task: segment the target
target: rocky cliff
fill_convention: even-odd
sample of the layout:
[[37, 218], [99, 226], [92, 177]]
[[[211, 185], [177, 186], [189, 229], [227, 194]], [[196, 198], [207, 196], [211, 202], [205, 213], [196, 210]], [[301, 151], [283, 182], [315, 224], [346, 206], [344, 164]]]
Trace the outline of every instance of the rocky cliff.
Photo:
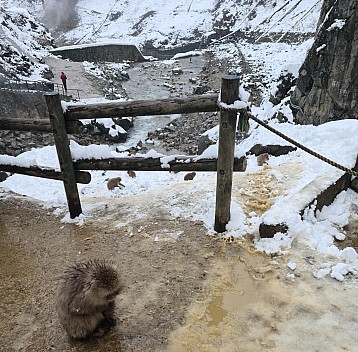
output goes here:
[[296, 87], [292, 97], [293, 104], [301, 108], [294, 109], [296, 123], [311, 123], [316, 125], [333, 120], [358, 118], [358, 54], [358, 4], [356, 0], [337, 1], [333, 0], [326, 0], [322, 8], [315, 41], [300, 69]]

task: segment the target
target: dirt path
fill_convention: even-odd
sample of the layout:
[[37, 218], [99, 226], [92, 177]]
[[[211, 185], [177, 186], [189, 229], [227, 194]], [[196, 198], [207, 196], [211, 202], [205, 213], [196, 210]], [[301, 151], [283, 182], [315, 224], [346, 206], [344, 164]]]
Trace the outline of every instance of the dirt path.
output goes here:
[[[130, 222], [131, 214], [123, 208], [122, 216], [129, 222], [127, 227], [118, 229], [112, 226], [111, 218], [116, 214], [109, 214], [108, 220], [100, 220], [104, 215], [100, 211], [97, 215], [99, 220], [82, 226], [60, 223], [60, 219], [50, 214], [39, 205], [19, 197], [0, 199], [0, 267], [1, 281], [0, 290], [1, 302], [0, 331], [1, 351], [153, 351], [164, 350], [170, 331], [185, 321], [185, 310], [191, 301], [201, 291], [214, 255], [221, 250], [213, 239], [209, 238], [200, 224], [178, 221], [172, 221], [158, 214], [151, 213], [152, 217]], [[55, 285], [55, 279], [67, 263], [89, 258], [108, 258], [117, 265], [123, 276], [126, 288], [118, 303], [119, 322], [117, 326], [110, 334], [99, 340], [93, 340], [86, 343], [76, 343], [69, 341], [59, 324], [53, 306]], [[155, 241], [154, 237], [163, 233], [178, 240]]]
[[[131, 213], [130, 203], [118, 199], [98, 210], [93, 220], [82, 226], [64, 223], [36, 202], [17, 196], [0, 198], [0, 293], [1, 299], [0, 322], [0, 351], [168, 351], [172, 352], [189, 351], [229, 352], [240, 351], [340, 351], [353, 351], [357, 341], [355, 328], [357, 324], [355, 313], [358, 307], [354, 285], [340, 283], [331, 279], [319, 280], [312, 277], [312, 261], [318, 261], [314, 253], [309, 251], [304, 243], [297, 242], [290, 258], [283, 256], [274, 258], [258, 253], [246, 242], [220, 240], [208, 235], [201, 223], [172, 219], [158, 206], [141, 205], [139, 217]], [[117, 307], [118, 325], [103, 338], [81, 342], [69, 340], [59, 324], [54, 308], [54, 294], [57, 276], [67, 263], [91, 258], [108, 258], [117, 265], [125, 280], [125, 292], [119, 297]], [[294, 260], [300, 269], [294, 272], [286, 267], [287, 260]], [[119, 219], [126, 225], [118, 227]]]
[[62, 93], [62, 83], [60, 77], [61, 72], [65, 73], [67, 77], [67, 81], [68, 93], [74, 97], [74, 98], [78, 98], [78, 93], [81, 99], [88, 98], [97, 98], [105, 96], [96, 86], [93, 78], [85, 72], [82, 62], [76, 62], [60, 59], [53, 57], [47, 56], [49, 57], [45, 57], [45, 63], [49, 66], [52, 71], [54, 75], [52, 82], [58, 84], [60, 88], [60, 93]]

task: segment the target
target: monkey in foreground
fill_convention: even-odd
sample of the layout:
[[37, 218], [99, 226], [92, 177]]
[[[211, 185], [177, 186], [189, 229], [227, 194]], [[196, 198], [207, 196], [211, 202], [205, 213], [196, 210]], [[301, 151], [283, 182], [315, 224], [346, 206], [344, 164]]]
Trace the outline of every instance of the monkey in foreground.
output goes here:
[[118, 273], [110, 264], [103, 260], [91, 260], [84, 263], [78, 263], [67, 268], [61, 277], [59, 283], [56, 300], [56, 308], [61, 324], [71, 338], [87, 338], [93, 335], [101, 336], [99, 328], [107, 329], [115, 324], [114, 314], [115, 306], [115, 298], [122, 290], [123, 286]]
[[184, 180], [186, 181], [193, 180], [196, 175], [196, 172], [193, 172], [189, 173], [184, 176]]
[[267, 162], [269, 159], [269, 154], [267, 153], [263, 153], [257, 156], [257, 162], [258, 166], [263, 166], [263, 164], [267, 164]]
[[135, 178], [136, 177], [136, 173], [134, 171], [130, 170], [128, 170], [127, 173], [131, 178]]
[[114, 178], [110, 178], [107, 183], [107, 186], [108, 190], [114, 190], [115, 187], [117, 187], [121, 188], [126, 186], [121, 183], [122, 180], [121, 177], [116, 177]]

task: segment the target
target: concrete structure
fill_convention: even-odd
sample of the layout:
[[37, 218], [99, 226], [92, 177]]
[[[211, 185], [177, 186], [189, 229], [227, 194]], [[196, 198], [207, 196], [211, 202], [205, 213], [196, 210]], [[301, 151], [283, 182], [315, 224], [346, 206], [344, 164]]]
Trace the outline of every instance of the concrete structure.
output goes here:
[[146, 61], [137, 47], [133, 44], [113, 43], [98, 43], [94, 44], [75, 45], [56, 48], [51, 50], [50, 52], [55, 55], [61, 55], [63, 59], [64, 57], [76, 62], [88, 61], [93, 62], [122, 62], [126, 60], [130, 61], [141, 62]]

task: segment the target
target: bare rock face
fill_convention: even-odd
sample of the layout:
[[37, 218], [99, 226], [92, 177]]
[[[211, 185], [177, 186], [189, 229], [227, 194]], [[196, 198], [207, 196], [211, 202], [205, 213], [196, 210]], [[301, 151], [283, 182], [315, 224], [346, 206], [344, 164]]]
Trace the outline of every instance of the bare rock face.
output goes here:
[[0, 116], [16, 118], [22, 118], [26, 119], [37, 118], [48, 118], [48, 112], [46, 103], [44, 97], [44, 92], [33, 91], [29, 92], [25, 92], [8, 90], [5, 89], [1, 91], [0, 98]]
[[337, 1], [333, 0], [324, 0], [315, 40], [300, 70], [296, 88], [291, 99], [295, 116], [295, 122], [303, 124], [312, 124], [316, 125], [330, 121], [345, 119], [358, 119], [358, 2], [354, 0]]

